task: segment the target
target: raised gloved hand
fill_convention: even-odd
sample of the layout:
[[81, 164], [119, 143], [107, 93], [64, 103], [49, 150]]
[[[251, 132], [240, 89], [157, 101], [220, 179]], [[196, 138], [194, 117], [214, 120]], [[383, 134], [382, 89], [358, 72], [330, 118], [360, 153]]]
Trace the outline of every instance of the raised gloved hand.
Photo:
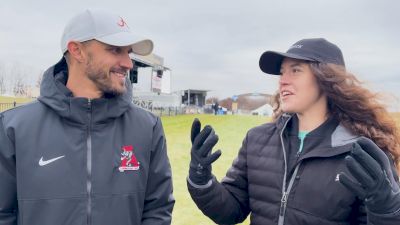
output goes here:
[[212, 175], [211, 171], [212, 169], [211, 164], [217, 160], [221, 156], [221, 152], [222, 151], [218, 150], [211, 154], [212, 149], [218, 141], [218, 137], [211, 126], [206, 125], [200, 133], [201, 127], [201, 122], [196, 118], [193, 122], [191, 130], [191, 140], [192, 144], [191, 153], [191, 157], [189, 173], [189, 179], [194, 183], [199, 185], [203, 185], [208, 183], [212, 179]]
[[361, 138], [354, 144], [350, 155], [345, 158], [347, 168], [350, 173], [356, 180], [354, 181], [347, 175], [344, 172], [340, 173], [339, 180], [343, 185], [356, 194], [361, 199], [363, 199], [368, 210], [375, 213], [382, 214], [392, 213], [400, 210], [400, 189], [394, 178], [389, 160], [385, 153], [372, 141], [366, 138]]

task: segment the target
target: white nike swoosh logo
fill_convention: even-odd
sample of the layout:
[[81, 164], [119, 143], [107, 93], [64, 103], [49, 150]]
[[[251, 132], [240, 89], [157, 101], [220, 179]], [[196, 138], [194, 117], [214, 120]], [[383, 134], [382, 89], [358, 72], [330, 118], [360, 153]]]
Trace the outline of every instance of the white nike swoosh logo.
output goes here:
[[39, 162], [39, 166], [44, 166], [53, 162], [66, 156], [64, 155], [62, 156], [61, 156], [47, 160], [43, 160], [43, 157], [40, 158]]

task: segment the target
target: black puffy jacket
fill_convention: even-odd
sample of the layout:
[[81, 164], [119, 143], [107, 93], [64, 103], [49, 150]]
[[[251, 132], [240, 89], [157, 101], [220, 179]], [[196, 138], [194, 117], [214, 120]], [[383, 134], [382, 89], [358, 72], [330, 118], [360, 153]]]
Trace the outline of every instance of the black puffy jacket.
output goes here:
[[199, 208], [217, 224], [232, 224], [244, 221], [251, 211], [251, 224], [258, 225], [270, 225], [275, 224], [284, 225], [345, 225], [366, 224], [368, 215], [369, 224], [379, 225], [400, 224], [400, 213], [387, 215], [378, 215], [366, 212], [363, 203], [356, 196], [337, 181], [337, 174], [342, 171], [346, 171], [344, 159], [351, 149], [351, 145], [357, 137], [353, 135], [339, 123], [337, 119], [331, 118], [314, 130], [307, 134], [301, 155], [296, 153], [299, 148], [298, 129], [298, 117], [285, 114], [275, 122], [259, 126], [250, 130], [244, 140], [238, 156], [220, 184], [215, 178], [209, 184], [202, 186], [194, 185], [188, 178], [188, 189], [193, 199]]

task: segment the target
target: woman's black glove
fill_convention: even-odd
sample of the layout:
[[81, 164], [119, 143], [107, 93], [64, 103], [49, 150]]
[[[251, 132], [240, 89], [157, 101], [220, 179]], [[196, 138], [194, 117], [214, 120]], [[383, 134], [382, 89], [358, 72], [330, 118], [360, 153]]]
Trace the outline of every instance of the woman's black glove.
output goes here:
[[218, 137], [211, 126], [206, 125], [200, 133], [201, 125], [200, 121], [196, 118], [193, 122], [191, 130], [191, 140], [192, 144], [191, 153], [191, 157], [189, 173], [189, 179], [194, 183], [199, 185], [203, 185], [208, 183], [212, 179], [212, 175], [211, 171], [212, 169], [211, 164], [217, 160], [221, 156], [221, 152], [222, 151], [218, 150], [211, 154], [213, 148], [218, 141]]
[[400, 191], [399, 184], [395, 181], [390, 162], [386, 155], [374, 142], [369, 139], [362, 137], [354, 144], [350, 155], [345, 157], [346, 165], [349, 172], [356, 180], [354, 181], [347, 175], [344, 172], [340, 173], [339, 180], [342, 184], [357, 195], [360, 199], [364, 200], [366, 206], [369, 211], [380, 214], [394, 213], [400, 210]]

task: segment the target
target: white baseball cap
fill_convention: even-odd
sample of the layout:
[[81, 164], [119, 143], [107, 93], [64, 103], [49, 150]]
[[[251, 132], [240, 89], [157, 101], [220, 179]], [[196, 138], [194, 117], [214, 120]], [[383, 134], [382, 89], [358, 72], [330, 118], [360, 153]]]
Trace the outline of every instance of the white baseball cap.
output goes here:
[[94, 39], [109, 45], [118, 46], [127, 46], [131, 45], [133, 53], [140, 55], [147, 55], [151, 53], [153, 49], [153, 43], [151, 40], [142, 38], [133, 33], [123, 18], [115, 14], [110, 13], [98, 10], [87, 10], [78, 14], [69, 21], [64, 30], [61, 40], [61, 47], [63, 55], [67, 50], [67, 46], [70, 41], [75, 41], [82, 42]]

